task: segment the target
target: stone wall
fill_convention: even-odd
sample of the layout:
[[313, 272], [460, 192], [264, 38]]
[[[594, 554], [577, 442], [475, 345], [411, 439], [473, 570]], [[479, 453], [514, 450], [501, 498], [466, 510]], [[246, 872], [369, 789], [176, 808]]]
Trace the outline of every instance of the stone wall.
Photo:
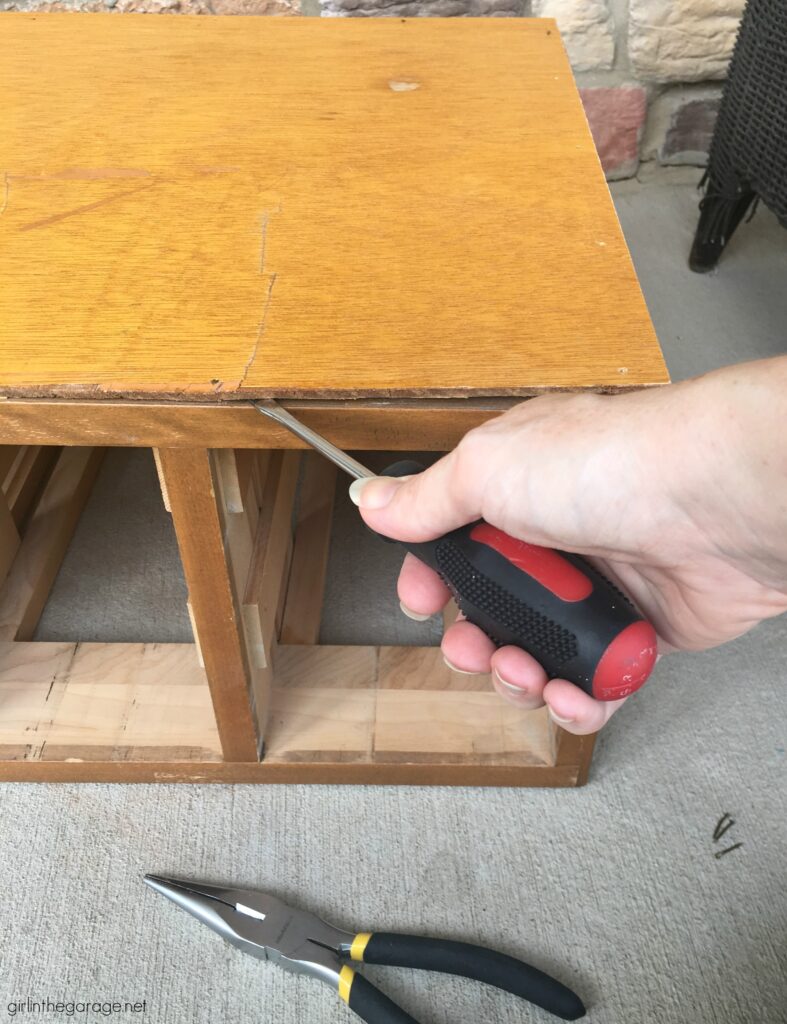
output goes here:
[[685, 164], [701, 166], [705, 163], [725, 74], [745, 0], [0, 0], [0, 10], [105, 10], [167, 13], [341, 16], [412, 16], [555, 17], [578, 81], [586, 112], [608, 179], [633, 177], [644, 160], [659, 166]]
[[746, 0], [532, 0], [530, 13], [557, 19], [579, 84], [588, 118], [608, 179], [633, 176], [642, 161], [655, 161], [656, 165], [705, 165], [720, 100], [722, 84]]

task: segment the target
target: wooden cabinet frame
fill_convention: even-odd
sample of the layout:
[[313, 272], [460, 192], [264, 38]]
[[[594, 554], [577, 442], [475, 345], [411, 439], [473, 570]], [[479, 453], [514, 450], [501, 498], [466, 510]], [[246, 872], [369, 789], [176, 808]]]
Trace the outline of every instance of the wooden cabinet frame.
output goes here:
[[[500, 702], [485, 679], [450, 672], [436, 648], [322, 647], [317, 642], [336, 478], [332, 467], [246, 403], [79, 402], [0, 400], [0, 578], [0, 778], [17, 780], [398, 783], [571, 786], [586, 781], [594, 737], [575, 737], [555, 727], [544, 711], [523, 713]], [[188, 587], [195, 644], [82, 644], [33, 642], [32, 635], [107, 445], [153, 448], [165, 503], [172, 515]], [[346, 449], [441, 450], [451, 448], [466, 431], [510, 405], [511, 400], [286, 402], [303, 420]]]

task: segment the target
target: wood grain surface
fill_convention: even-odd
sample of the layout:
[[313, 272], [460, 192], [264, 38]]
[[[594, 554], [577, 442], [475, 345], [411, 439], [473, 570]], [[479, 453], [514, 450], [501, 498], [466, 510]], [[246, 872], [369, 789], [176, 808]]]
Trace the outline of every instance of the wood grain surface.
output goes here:
[[228, 761], [257, 761], [259, 724], [252, 708], [250, 667], [241, 631], [237, 602], [233, 591], [232, 570], [227, 560], [210, 451], [203, 449], [180, 449], [162, 448], [159, 452], [159, 462], [170, 503], [172, 517], [189, 594], [190, 609], [209, 686], [224, 759]]
[[[480, 764], [443, 761], [426, 763], [314, 761], [219, 762], [195, 759], [193, 748], [104, 748], [82, 748], [99, 756], [95, 759], [62, 760], [63, 747], [58, 748], [59, 760], [27, 760], [25, 745], [0, 745], [0, 781], [41, 782], [206, 783], [210, 782], [284, 784], [490, 786], [525, 787], [574, 787], [584, 785], [587, 780], [587, 767], [575, 763], [547, 766], [539, 764]], [[156, 749], [163, 759], [154, 760]]]
[[229, 398], [271, 394], [294, 397], [519, 395], [550, 388], [614, 388], [664, 383], [666, 372], [554, 23], [536, 19], [384, 19], [154, 18], [144, 15], [2, 13], [0, 128], [0, 392], [11, 396]]
[[299, 488], [293, 552], [286, 594], [280, 639], [283, 644], [318, 644], [333, 522], [333, 511], [338, 472], [335, 466], [317, 452], [306, 452], [303, 458], [302, 477]]
[[208, 685], [192, 644], [155, 644], [39, 643], [0, 643], [0, 758], [9, 756], [11, 747], [22, 748], [16, 756], [30, 761], [71, 759], [146, 760], [167, 758], [204, 761], [220, 760], [221, 752]]
[[[135, 447], [291, 449], [308, 447], [302, 440], [260, 413], [248, 401], [232, 402], [98, 401], [50, 399], [0, 399], [0, 438], [18, 444], [131, 446]], [[505, 398], [446, 399], [432, 400], [299, 400], [286, 402], [284, 406], [313, 429], [344, 449], [421, 450], [446, 451], [455, 446], [466, 432], [515, 404], [517, 399]]]

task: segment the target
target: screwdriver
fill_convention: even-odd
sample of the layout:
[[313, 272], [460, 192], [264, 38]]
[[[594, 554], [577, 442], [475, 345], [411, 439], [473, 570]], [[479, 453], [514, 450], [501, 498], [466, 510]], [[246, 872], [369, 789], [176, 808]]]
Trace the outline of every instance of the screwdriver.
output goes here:
[[[429, 542], [398, 542], [441, 576], [466, 620], [480, 628], [498, 647], [514, 645], [537, 659], [549, 677], [569, 680], [599, 701], [620, 700], [640, 688], [650, 675], [657, 657], [657, 638], [653, 628], [619, 589], [579, 555], [538, 546], [511, 536], [480, 519]], [[276, 421], [356, 479], [378, 476], [300, 421], [272, 399], [253, 402], [258, 411]], [[424, 469], [416, 462], [403, 462], [388, 468], [381, 476], [410, 476]]]

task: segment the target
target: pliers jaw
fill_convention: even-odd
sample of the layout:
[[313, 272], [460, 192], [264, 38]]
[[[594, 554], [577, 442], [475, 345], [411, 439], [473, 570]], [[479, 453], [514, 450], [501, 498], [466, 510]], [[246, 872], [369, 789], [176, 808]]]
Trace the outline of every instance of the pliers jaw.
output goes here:
[[337, 988], [342, 965], [341, 954], [348, 951], [355, 934], [333, 927], [312, 914], [289, 906], [274, 896], [242, 889], [232, 889], [147, 874], [144, 879], [149, 886], [168, 898], [220, 935], [228, 942], [256, 958], [274, 961], [286, 970], [313, 975]]

